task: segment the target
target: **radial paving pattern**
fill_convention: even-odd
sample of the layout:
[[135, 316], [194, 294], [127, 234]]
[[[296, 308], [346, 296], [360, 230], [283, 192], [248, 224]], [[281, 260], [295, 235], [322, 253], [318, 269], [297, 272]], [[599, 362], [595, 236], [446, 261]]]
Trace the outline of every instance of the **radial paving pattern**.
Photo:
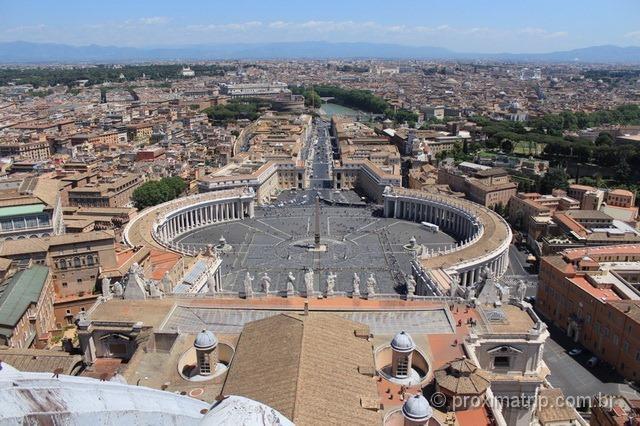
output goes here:
[[253, 283], [254, 291], [259, 291], [259, 277], [266, 271], [272, 279], [271, 291], [285, 290], [289, 270], [296, 276], [296, 288], [301, 291], [304, 286], [304, 273], [309, 267], [314, 270], [314, 289], [322, 292], [326, 287], [326, 277], [330, 270], [337, 275], [335, 291], [351, 291], [354, 272], [360, 274], [362, 291], [369, 273], [374, 273], [377, 283], [377, 292], [382, 293], [402, 292], [403, 274], [409, 273], [412, 253], [404, 248], [412, 237], [416, 237], [417, 243], [433, 248], [449, 246], [455, 242], [453, 238], [443, 233], [432, 233], [418, 224], [396, 219], [378, 217], [373, 210], [368, 208], [322, 206], [321, 211], [321, 242], [327, 246], [326, 252], [314, 252], [307, 250], [314, 237], [314, 208], [310, 206], [283, 206], [270, 209], [256, 209], [256, 218], [210, 226], [184, 235], [177, 241], [185, 245], [200, 247], [216, 243], [223, 236], [233, 249], [223, 255], [224, 290], [240, 290], [247, 271], [256, 278]]

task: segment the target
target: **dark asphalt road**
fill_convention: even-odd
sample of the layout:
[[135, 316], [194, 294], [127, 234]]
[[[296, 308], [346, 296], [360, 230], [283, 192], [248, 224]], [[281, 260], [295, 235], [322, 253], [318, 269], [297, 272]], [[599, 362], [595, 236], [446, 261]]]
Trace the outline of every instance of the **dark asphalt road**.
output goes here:
[[317, 142], [311, 147], [313, 150], [313, 161], [311, 167], [312, 174], [310, 179], [312, 188], [330, 188], [332, 183], [331, 169], [330, 171], [331, 151], [330, 138], [328, 132], [328, 126], [326, 122], [322, 121], [318, 121], [316, 125], [317, 137]]

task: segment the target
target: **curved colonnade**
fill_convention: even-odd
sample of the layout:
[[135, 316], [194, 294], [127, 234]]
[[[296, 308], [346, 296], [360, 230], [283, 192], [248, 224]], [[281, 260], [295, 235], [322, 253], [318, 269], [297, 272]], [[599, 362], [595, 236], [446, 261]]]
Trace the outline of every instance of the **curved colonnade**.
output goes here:
[[123, 238], [126, 244], [132, 247], [145, 245], [163, 249], [169, 249], [187, 255], [196, 255], [195, 251], [174, 242], [176, 238], [185, 233], [211, 224], [234, 221], [254, 216], [255, 192], [250, 188], [236, 188], [193, 195], [169, 201], [146, 209], [139, 213], [133, 220], [128, 223], [123, 232]]
[[450, 249], [437, 251], [427, 251], [414, 262], [415, 272], [423, 283], [437, 294], [449, 289], [453, 276], [459, 277], [459, 284], [465, 287], [472, 285], [481, 280], [481, 273], [484, 268], [489, 268], [494, 275], [498, 277], [504, 274], [508, 266], [508, 251], [512, 236], [511, 229], [502, 217], [481, 205], [465, 200], [426, 192], [396, 187], [388, 187], [384, 193], [384, 216], [419, 222], [428, 222], [437, 225], [444, 231], [457, 238], [458, 243]]
[[[457, 276], [462, 287], [471, 286], [482, 279], [482, 269], [489, 268], [496, 277], [503, 275], [508, 266], [508, 248], [513, 234], [505, 220], [487, 208], [466, 200], [396, 187], [387, 187], [384, 192], [384, 216], [417, 222], [427, 222], [435, 224], [458, 240], [455, 246], [447, 249], [431, 250], [427, 249], [413, 261], [414, 273], [419, 282], [417, 294], [448, 295], [452, 280]], [[175, 243], [175, 239], [185, 233], [211, 224], [234, 221], [254, 216], [255, 191], [251, 188], [246, 187], [202, 193], [174, 200], [144, 210], [125, 226], [123, 234], [124, 241], [130, 246], [148, 246], [160, 249], [167, 249], [187, 255], [196, 255], [196, 251]], [[420, 285], [426, 286], [430, 291], [421, 291]]]

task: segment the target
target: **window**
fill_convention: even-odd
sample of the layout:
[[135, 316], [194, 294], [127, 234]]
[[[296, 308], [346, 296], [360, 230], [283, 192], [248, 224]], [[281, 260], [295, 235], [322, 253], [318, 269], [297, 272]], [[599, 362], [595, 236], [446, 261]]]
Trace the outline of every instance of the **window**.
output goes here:
[[204, 352], [198, 351], [198, 361], [200, 373], [206, 375], [211, 373], [211, 370], [209, 354]]
[[73, 261], [74, 263], [74, 267], [80, 267], [81, 265], [81, 261], [79, 257], [74, 257]]
[[396, 372], [397, 377], [407, 377], [408, 375], [408, 357], [403, 355], [402, 354], [398, 360]]
[[626, 340], [623, 344], [622, 348], [625, 353], [628, 353], [629, 349], [629, 344]]
[[67, 282], [62, 282], [62, 287], [65, 288], [69, 285], [68, 284]]
[[86, 264], [90, 266], [94, 265], [94, 259], [92, 255], [88, 255], [86, 259]]
[[510, 365], [510, 357], [506, 356], [498, 356], [494, 358], [494, 367], [497, 368], [502, 368], [509, 367]]

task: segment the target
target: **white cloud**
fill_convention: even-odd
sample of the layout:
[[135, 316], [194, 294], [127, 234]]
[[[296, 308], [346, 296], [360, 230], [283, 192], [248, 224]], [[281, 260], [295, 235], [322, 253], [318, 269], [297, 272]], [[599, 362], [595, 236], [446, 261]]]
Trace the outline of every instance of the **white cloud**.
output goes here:
[[17, 27], [8, 28], [3, 31], [6, 33], [19, 33], [38, 32], [46, 29], [48, 27], [47, 26], [43, 24], [38, 24], [40, 25], [17, 26]]
[[520, 30], [519, 29], [518, 33], [523, 35], [539, 37], [547, 39], [559, 38], [568, 36], [568, 32], [562, 31], [551, 32], [547, 30], [540, 28], [524, 28]]
[[260, 27], [264, 24], [259, 21], [249, 21], [247, 22], [239, 23], [217, 24], [207, 24], [189, 25], [185, 27], [187, 31], [206, 32], [223, 32], [227, 31], [231, 32], [238, 31], [242, 31], [256, 28]]
[[156, 25], [165, 24], [169, 22], [170, 18], [162, 16], [155, 16], [153, 17], [147, 17], [141, 18], [140, 17], [139, 22], [144, 25]]
[[625, 34], [625, 38], [638, 39], [640, 40], [640, 30], [636, 30], [638, 31], [633, 31]]
[[[423, 46], [436, 46], [465, 51], [497, 51], [548, 50], [550, 40], [563, 40], [566, 44], [570, 39], [566, 31], [553, 31], [537, 27], [513, 28], [473, 27], [444, 23], [431, 25], [408, 25], [384, 21], [324, 20], [288, 21], [283, 20], [263, 21], [257, 20], [241, 22], [209, 22], [187, 23], [161, 16], [150, 16], [120, 21], [89, 22], [80, 26], [60, 27], [39, 25], [0, 29], [0, 40], [51, 41], [73, 44], [103, 44], [127, 46], [137, 46], [170, 44], [215, 43], [299, 41], [354, 42], [379, 42]], [[640, 30], [626, 35], [640, 40]]]

